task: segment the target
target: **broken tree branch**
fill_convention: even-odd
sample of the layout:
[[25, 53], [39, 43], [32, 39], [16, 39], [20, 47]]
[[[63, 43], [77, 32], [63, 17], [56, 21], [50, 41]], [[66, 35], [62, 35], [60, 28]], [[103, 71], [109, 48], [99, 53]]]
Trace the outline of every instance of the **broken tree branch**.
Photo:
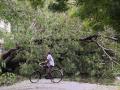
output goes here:
[[114, 60], [113, 59], [106, 51], [106, 50], [110, 50], [111, 49], [107, 49], [101, 45], [96, 41], [94, 41], [102, 50], [104, 53], [109, 59], [111, 61], [119, 65], [120, 65], [120, 63], [119, 63]]

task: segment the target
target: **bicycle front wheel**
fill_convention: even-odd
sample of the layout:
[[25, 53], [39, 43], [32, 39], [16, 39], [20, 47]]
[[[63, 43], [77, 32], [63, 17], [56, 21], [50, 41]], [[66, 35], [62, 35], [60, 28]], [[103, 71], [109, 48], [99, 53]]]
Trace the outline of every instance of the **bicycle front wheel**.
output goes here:
[[63, 73], [59, 70], [55, 70], [51, 71], [51, 82], [55, 83], [59, 83], [63, 78]]
[[36, 71], [32, 73], [29, 78], [30, 82], [35, 83], [37, 83], [41, 77], [41, 75], [39, 71]]

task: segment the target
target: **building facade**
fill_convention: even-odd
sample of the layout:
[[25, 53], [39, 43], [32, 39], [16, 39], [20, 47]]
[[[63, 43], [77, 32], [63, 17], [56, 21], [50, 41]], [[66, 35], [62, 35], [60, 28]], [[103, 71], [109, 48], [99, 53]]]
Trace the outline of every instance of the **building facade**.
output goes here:
[[[0, 20], [0, 29], [1, 31], [10, 33], [11, 31], [11, 24], [8, 22], [3, 21], [5, 20]], [[4, 38], [0, 38], [0, 58], [2, 54], [4, 49]]]
[[0, 20], [0, 30], [7, 32], [11, 32], [11, 24], [10, 23], [3, 20]]

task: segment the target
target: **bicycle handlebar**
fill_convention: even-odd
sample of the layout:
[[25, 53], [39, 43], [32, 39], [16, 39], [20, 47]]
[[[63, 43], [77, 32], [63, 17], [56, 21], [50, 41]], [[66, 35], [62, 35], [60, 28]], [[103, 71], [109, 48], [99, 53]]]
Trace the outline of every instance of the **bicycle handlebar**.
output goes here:
[[39, 63], [39, 66], [44, 66], [45, 64], [46, 63], [43, 62]]

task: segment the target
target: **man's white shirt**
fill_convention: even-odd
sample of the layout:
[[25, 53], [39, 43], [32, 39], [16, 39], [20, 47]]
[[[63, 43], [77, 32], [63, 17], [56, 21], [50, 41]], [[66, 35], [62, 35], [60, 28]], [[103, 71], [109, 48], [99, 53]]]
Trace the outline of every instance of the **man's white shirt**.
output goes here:
[[49, 61], [47, 65], [49, 66], [51, 66], [49, 65], [54, 66], [54, 61], [53, 57], [49, 54], [48, 53], [47, 60]]

